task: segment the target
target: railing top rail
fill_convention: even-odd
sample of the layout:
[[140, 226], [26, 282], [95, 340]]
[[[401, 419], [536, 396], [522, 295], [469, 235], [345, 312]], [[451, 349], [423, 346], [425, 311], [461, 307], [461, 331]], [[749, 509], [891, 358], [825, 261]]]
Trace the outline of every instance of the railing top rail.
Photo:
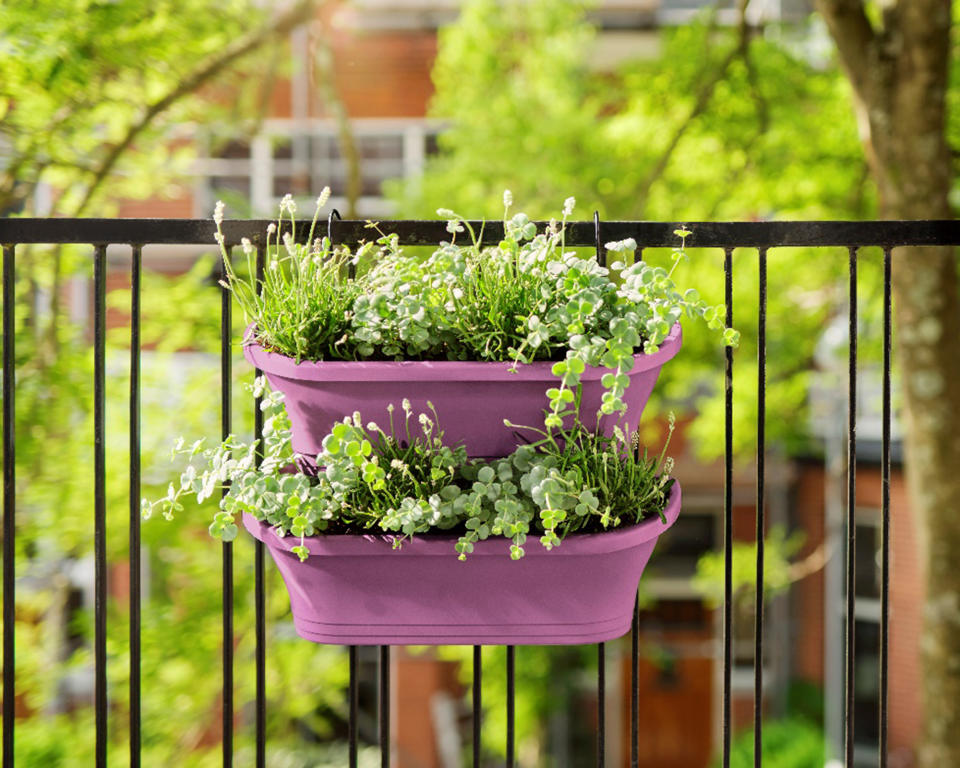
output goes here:
[[[606, 242], [632, 237], [643, 247], [669, 247], [679, 243], [674, 231], [682, 225], [692, 233], [687, 239], [688, 247], [702, 247], [903, 246], [960, 245], [960, 220], [862, 221], [655, 222], [645, 221], [602, 221], [600, 227], [601, 241]], [[75, 218], [0, 218], [0, 244], [58, 244], [65, 243], [215, 245], [215, 227], [211, 219]], [[433, 245], [450, 237], [444, 220], [385, 220], [378, 223], [379, 232], [397, 234], [402, 245]], [[229, 245], [238, 245], [243, 237], [255, 243], [264, 240], [270, 220], [257, 220], [227, 220], [223, 222], [224, 237]], [[338, 220], [333, 223], [334, 242], [355, 243], [379, 236], [366, 221]], [[592, 246], [596, 235], [593, 221], [567, 221], [566, 243], [572, 246]], [[503, 237], [503, 223], [498, 221], [469, 221], [485, 244], [494, 244]], [[310, 222], [299, 222], [295, 234], [299, 240], [306, 239]], [[326, 221], [317, 223], [315, 237], [326, 233]], [[547, 222], [537, 222], [541, 231]]]

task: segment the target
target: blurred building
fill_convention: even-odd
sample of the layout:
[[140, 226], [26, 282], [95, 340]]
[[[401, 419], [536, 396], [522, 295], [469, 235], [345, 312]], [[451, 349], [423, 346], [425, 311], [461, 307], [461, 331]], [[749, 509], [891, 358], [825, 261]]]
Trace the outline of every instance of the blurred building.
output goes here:
[[[289, 42], [296, 66], [290, 79], [277, 79], [267, 109], [252, 135], [232, 134], [221, 126], [196, 126], [192, 129], [199, 156], [193, 180], [163, 199], [123, 202], [120, 216], [209, 217], [217, 200], [224, 200], [234, 215], [273, 216], [280, 198], [288, 192], [302, 198], [308, 210], [324, 185], [333, 189], [332, 205], [344, 212], [349, 165], [342, 148], [340, 115], [345, 115], [357, 150], [361, 180], [355, 214], [362, 218], [388, 216], [394, 211], [381, 192], [385, 180], [416, 178], [427, 156], [437, 153], [437, 135], [443, 130], [443, 122], [426, 117], [433, 88], [430, 74], [437, 47], [437, 28], [456, 19], [460, 0], [354, 0], [325, 15], [324, 23], [329, 31], [330, 84], [320, 85], [316, 68], [317, 44], [306, 27], [294, 32]], [[715, 4], [700, 0], [600, 0], [588, 16], [599, 31], [588, 59], [598, 71], [611, 71], [626, 60], [655, 56], [659, 47], [657, 28], [684, 23], [716, 4], [719, 23], [736, 23], [736, 2], [725, 0]], [[751, 22], [803, 21], [812, 11], [812, 0], [754, 0], [747, 8]]]

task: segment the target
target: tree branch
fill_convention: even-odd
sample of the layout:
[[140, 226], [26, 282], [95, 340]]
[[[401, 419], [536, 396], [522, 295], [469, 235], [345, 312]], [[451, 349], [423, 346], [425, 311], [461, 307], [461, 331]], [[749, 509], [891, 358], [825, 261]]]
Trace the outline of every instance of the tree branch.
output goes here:
[[318, 0], [299, 0], [296, 4], [278, 17], [267, 27], [237, 39], [186, 77], [170, 92], [149, 106], [139, 120], [129, 126], [124, 137], [109, 149], [84, 195], [71, 214], [78, 218], [85, 210], [124, 152], [128, 150], [138, 136], [161, 114], [181, 99], [195, 92], [233, 63], [260, 48], [272, 39], [283, 36], [312, 17], [316, 9]]
[[639, 184], [637, 197], [642, 201], [647, 198], [651, 187], [664, 173], [674, 152], [686, 132], [692, 124], [707, 108], [717, 86], [724, 78], [731, 64], [739, 57], [747, 58], [751, 32], [746, 20], [746, 11], [750, 0], [738, 0], [738, 42], [714, 70], [712, 75], [699, 89], [693, 106], [687, 116], [677, 128], [655, 165]]

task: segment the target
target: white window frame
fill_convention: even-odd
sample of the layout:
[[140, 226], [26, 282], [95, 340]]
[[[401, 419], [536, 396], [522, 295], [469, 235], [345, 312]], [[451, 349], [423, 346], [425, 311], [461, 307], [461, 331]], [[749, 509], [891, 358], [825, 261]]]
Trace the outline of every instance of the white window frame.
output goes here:
[[[249, 157], [233, 158], [206, 157], [198, 159], [195, 166], [196, 184], [194, 199], [194, 214], [199, 217], [208, 217], [215, 202], [212, 198], [210, 178], [220, 176], [249, 177], [249, 198], [254, 216], [268, 217], [275, 214], [281, 197], [274, 194], [274, 178], [279, 175], [289, 175], [298, 161], [294, 159], [274, 159], [272, 146], [276, 141], [291, 140], [297, 137], [337, 137], [337, 125], [333, 120], [324, 118], [271, 118], [264, 120], [259, 132], [249, 140]], [[384, 178], [414, 179], [422, 173], [426, 159], [428, 139], [440, 133], [445, 125], [442, 121], [425, 118], [358, 118], [351, 121], [351, 129], [356, 137], [375, 136], [393, 136], [401, 139], [400, 177], [384, 174]], [[363, 195], [356, 201], [360, 216], [388, 216], [395, 213], [395, 204], [381, 196]], [[330, 207], [342, 209], [346, 207], [346, 199], [340, 194], [330, 198]], [[365, 161], [361, 167], [368, 169], [376, 162], [394, 164], [393, 159], [381, 161]], [[312, 210], [312, 200], [303, 199], [306, 210]]]

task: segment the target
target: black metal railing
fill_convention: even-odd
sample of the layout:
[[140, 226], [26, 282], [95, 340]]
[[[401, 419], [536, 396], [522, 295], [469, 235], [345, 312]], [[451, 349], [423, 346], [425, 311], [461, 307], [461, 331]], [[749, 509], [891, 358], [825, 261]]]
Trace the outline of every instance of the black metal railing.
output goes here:
[[[96, 766], [107, 766], [108, 707], [106, 665], [107, 599], [105, 422], [106, 252], [108, 244], [132, 247], [130, 323], [129, 462], [130, 674], [130, 765], [139, 767], [141, 746], [140, 548], [140, 351], [142, 249], [146, 244], [214, 245], [214, 229], [208, 220], [114, 219], [21, 219], [0, 220], [0, 243], [3, 249], [3, 717], [2, 752], [4, 768], [13, 768], [14, 713], [15, 456], [14, 285], [18, 245], [83, 243], [92, 246], [94, 293], [94, 525], [95, 593], [94, 622]], [[689, 248], [722, 248], [727, 326], [733, 325], [733, 253], [736, 248], [756, 249], [759, 274], [758, 313], [758, 400], [756, 482], [756, 560], [754, 687], [755, 765], [761, 766], [764, 623], [764, 586], [767, 256], [771, 247], [842, 247], [848, 248], [849, 300], [846, 557], [846, 637], [844, 747], [845, 765], [853, 766], [854, 621], [857, 359], [857, 268], [859, 248], [878, 245], [883, 251], [881, 587], [879, 765], [886, 766], [888, 666], [890, 473], [891, 255], [896, 246], [960, 245], [960, 222], [944, 221], [686, 223]], [[725, 358], [723, 687], [721, 725], [723, 764], [729, 766], [731, 741], [733, 473], [733, 350], [728, 347]], [[633, 237], [641, 249], [676, 245], [676, 223], [601, 221], [567, 223], [567, 245], [599, 247], [601, 242]], [[224, 767], [233, 763], [233, 549], [222, 545], [223, 637], [222, 753]], [[256, 765], [266, 766], [266, 626], [263, 543], [255, 542], [256, 701]], [[225, 438], [231, 431], [231, 301], [227, 289], [221, 289], [221, 431]], [[631, 634], [630, 765], [639, 765], [639, 657], [640, 605], [635, 608]], [[379, 740], [383, 767], [390, 767], [390, 647], [379, 647]], [[398, 234], [401, 245], [438, 243], [448, 235], [443, 221], [381, 221], [381, 231]], [[235, 247], [246, 236], [257, 246], [257, 270], [262, 275], [267, 221], [226, 221], [223, 225], [226, 246]], [[515, 766], [515, 647], [506, 647], [506, 765]], [[358, 648], [349, 648], [349, 763], [357, 765]], [[482, 663], [480, 646], [473, 647], [473, 764], [480, 765]], [[606, 729], [604, 647], [598, 646], [597, 766], [604, 766]], [[370, 236], [364, 221], [330, 221], [333, 242], [355, 243]], [[493, 244], [503, 237], [502, 223], [483, 224], [482, 240]], [[258, 401], [254, 407], [255, 433], [261, 437], [263, 424]], [[470, 222], [480, 232], [481, 222]]]

